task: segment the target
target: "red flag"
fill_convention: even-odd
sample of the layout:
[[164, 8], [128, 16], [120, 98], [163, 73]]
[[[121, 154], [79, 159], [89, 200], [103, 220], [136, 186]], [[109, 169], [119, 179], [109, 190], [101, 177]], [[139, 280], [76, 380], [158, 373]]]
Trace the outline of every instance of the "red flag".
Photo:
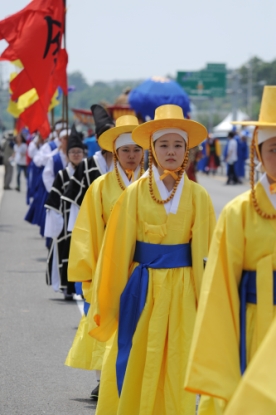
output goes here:
[[[50, 80], [57, 64], [61, 45], [62, 36], [64, 32], [64, 7], [63, 0], [33, 0], [29, 5], [19, 12], [1, 21], [0, 22], [0, 40], [5, 39], [9, 44], [8, 48], [4, 51], [1, 57], [9, 60], [20, 59], [24, 67], [14, 87], [11, 82], [11, 87], [14, 92], [12, 98], [14, 100], [30, 89], [30, 85], [35, 88], [39, 96], [46, 96], [49, 89]], [[50, 103], [51, 97], [48, 97]]]
[[19, 117], [16, 122], [15, 128], [17, 132], [20, 132], [25, 126], [25, 124]]
[[45, 113], [44, 105], [42, 103], [40, 99], [33, 104], [20, 114], [19, 118], [28, 128], [31, 133], [38, 131], [40, 132], [43, 138], [47, 138], [50, 133], [50, 125], [48, 119], [47, 112]]

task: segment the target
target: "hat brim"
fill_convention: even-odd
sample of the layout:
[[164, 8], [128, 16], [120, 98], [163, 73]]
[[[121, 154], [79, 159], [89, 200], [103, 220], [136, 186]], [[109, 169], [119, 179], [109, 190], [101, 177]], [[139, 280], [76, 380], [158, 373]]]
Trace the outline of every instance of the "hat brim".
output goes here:
[[149, 149], [150, 145], [150, 140], [153, 133], [159, 130], [167, 128], [176, 128], [180, 129], [184, 131], [188, 134], [189, 148], [195, 147], [205, 140], [208, 135], [207, 129], [201, 124], [197, 122], [192, 120], [180, 119], [162, 119], [160, 120], [152, 120], [140, 125], [133, 131], [132, 136], [133, 140], [140, 146], [144, 149]]
[[114, 151], [114, 142], [121, 134], [126, 133], [132, 133], [133, 131], [137, 126], [138, 125], [128, 125], [124, 126], [116, 127], [109, 129], [102, 134], [101, 135], [98, 140], [98, 143], [101, 148], [107, 151], [112, 152]]
[[276, 127], [276, 123], [272, 123], [257, 121], [240, 121], [242, 122], [236, 121], [234, 121], [230, 123], [234, 125], [249, 126], [272, 127]]

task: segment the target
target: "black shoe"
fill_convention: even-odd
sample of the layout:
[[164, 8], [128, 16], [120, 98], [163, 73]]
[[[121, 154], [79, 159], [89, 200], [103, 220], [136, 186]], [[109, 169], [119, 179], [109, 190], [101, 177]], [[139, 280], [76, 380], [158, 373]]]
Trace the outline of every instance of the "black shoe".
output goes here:
[[73, 294], [69, 294], [67, 293], [67, 289], [63, 289], [64, 299], [66, 301], [73, 301], [74, 297], [73, 299]]
[[92, 391], [90, 397], [90, 399], [96, 401], [98, 400], [99, 388], [100, 384], [98, 382], [98, 384]]
[[5, 185], [4, 190], [12, 190], [10, 186], [6, 186]]
[[15, 190], [19, 192], [20, 192], [20, 188], [18, 187], [16, 187]]

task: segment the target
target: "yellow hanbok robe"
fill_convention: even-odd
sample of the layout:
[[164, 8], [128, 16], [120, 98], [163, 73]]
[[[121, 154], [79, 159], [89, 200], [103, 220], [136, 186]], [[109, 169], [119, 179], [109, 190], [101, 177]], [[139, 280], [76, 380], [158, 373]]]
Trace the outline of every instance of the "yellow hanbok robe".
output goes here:
[[[258, 215], [251, 202], [250, 190], [231, 201], [222, 211], [215, 230], [204, 276], [195, 329], [191, 350], [185, 384], [185, 389], [211, 398], [201, 398], [199, 414], [209, 415], [222, 413], [237, 387], [241, 378], [239, 349], [240, 337], [240, 308], [239, 287], [243, 270], [256, 271], [257, 299], [257, 304], [246, 303], [246, 356], [248, 365], [263, 339], [273, 319], [276, 308], [273, 304], [273, 282], [272, 273], [276, 268], [276, 220], [267, 220]], [[268, 213], [276, 213], [261, 183], [257, 183], [256, 188], [257, 199], [262, 210]], [[215, 400], [210, 397], [216, 397], [221, 399]]]
[[251, 362], [248, 368], [226, 410], [224, 415], [276, 415], [276, 355], [275, 351], [276, 337], [276, 320], [275, 318], [266, 336]]
[[[96, 415], [195, 415], [195, 396], [183, 390], [185, 374], [203, 273], [203, 258], [207, 255], [215, 222], [215, 217], [212, 203], [205, 189], [193, 182], [185, 175], [184, 186], [181, 193], [176, 213], [167, 213], [164, 206], [156, 203], [151, 197], [149, 191], [149, 177], [144, 177], [127, 188], [114, 207], [107, 227], [95, 277], [97, 288], [93, 291], [97, 296], [93, 304], [98, 303], [94, 313], [94, 320], [98, 323], [98, 327], [93, 329], [94, 321], [90, 321], [90, 334], [99, 340], [106, 341], [115, 333], [114, 340], [103, 365], [100, 391]], [[192, 267], [164, 269], [149, 269], [149, 283], [146, 303], [134, 334], [121, 394], [119, 399], [117, 388], [115, 366], [117, 354], [117, 332], [120, 297], [133, 270], [138, 264], [133, 262], [136, 241], [154, 244], [173, 245], [191, 243], [192, 257]], [[157, 186], [154, 179], [153, 186], [155, 195], [160, 198]]]
[[[93, 182], [87, 191], [81, 206], [72, 234], [68, 268], [68, 280], [82, 282], [84, 296], [86, 301], [90, 302], [92, 287], [92, 282], [96, 267], [103, 239], [105, 228], [114, 205], [117, 200], [123, 191], [120, 187], [117, 180], [115, 170], [101, 176]], [[83, 315], [73, 342], [66, 359], [65, 365], [76, 368], [90, 370], [101, 370], [103, 357], [105, 350], [105, 344], [99, 342], [88, 335], [87, 321], [87, 316]]]

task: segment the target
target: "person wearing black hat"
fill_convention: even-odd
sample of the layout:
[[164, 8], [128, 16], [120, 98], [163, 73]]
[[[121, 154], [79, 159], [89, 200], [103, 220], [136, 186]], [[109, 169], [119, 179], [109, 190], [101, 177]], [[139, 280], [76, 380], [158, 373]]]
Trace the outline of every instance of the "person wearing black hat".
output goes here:
[[52, 286], [55, 291], [63, 291], [65, 299], [73, 299], [73, 294], [75, 291], [74, 283], [67, 282], [67, 268], [70, 244], [71, 233], [67, 229], [68, 225], [69, 209], [68, 202], [60, 198], [64, 193], [76, 168], [83, 159], [84, 155], [84, 146], [81, 138], [74, 125], [73, 125], [68, 139], [67, 148], [68, 166], [64, 169], [59, 171], [55, 179], [52, 187], [45, 204], [47, 210], [45, 228], [45, 236], [52, 238], [52, 242], [47, 259], [46, 284]]
[[[78, 211], [87, 190], [94, 180], [98, 177], [112, 170], [113, 168], [113, 164], [112, 153], [102, 150], [95, 153], [93, 157], [86, 158], [79, 164], [70, 182], [66, 192], [63, 197], [67, 201], [71, 204], [71, 208], [69, 228], [72, 230]], [[95, 123], [95, 131], [97, 139], [107, 130], [111, 128], [115, 125], [112, 119], [104, 108], [100, 105], [94, 103], [91, 108]]]
[[[30, 223], [39, 226], [41, 236], [44, 236], [45, 218], [45, 212], [44, 205], [47, 199], [49, 191], [50, 191], [58, 171], [65, 168], [67, 164], [66, 148], [69, 131], [66, 123], [58, 125], [59, 129], [50, 134], [46, 143], [42, 144], [38, 151], [34, 154], [33, 161], [37, 169], [38, 176], [36, 182], [36, 187], [33, 193], [33, 199], [24, 219]], [[49, 247], [48, 240], [45, 245]], [[65, 127], [61, 130], [60, 130], [61, 126]], [[57, 131], [59, 131], [59, 135], [57, 135]]]

